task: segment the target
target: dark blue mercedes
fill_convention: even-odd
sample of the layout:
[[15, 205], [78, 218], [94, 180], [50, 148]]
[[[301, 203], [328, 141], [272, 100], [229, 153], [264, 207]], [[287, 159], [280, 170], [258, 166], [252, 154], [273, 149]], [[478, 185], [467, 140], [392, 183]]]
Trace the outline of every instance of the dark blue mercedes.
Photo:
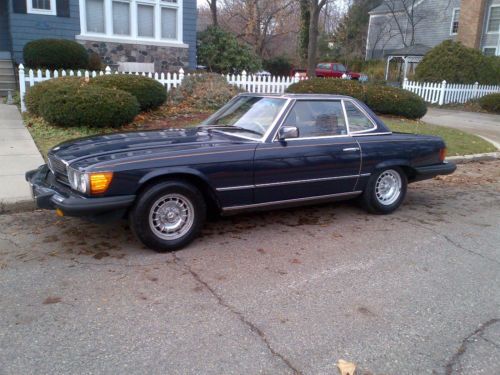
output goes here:
[[394, 133], [364, 104], [350, 97], [327, 95], [268, 95], [242, 94], [233, 99], [199, 126], [185, 129], [111, 134], [74, 140], [54, 147], [48, 154], [48, 164], [25, 174], [39, 208], [56, 209], [59, 215], [90, 217], [94, 219], [128, 218], [132, 229], [144, 244], [158, 251], [179, 249], [191, 242], [201, 230], [208, 210], [228, 215], [249, 210], [269, 209], [298, 205], [357, 198], [370, 213], [387, 214], [397, 209], [404, 199], [408, 183], [452, 173], [456, 167], [444, 161], [446, 150], [443, 140], [438, 137]]

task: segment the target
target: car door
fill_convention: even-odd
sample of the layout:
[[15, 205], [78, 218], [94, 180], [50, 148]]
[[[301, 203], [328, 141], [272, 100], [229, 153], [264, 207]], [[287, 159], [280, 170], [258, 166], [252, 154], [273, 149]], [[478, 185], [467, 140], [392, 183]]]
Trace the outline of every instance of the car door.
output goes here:
[[313, 197], [336, 195], [342, 195], [353, 191], [359, 176], [361, 159], [359, 146], [356, 140], [348, 134], [343, 106], [341, 100], [327, 100], [323, 99], [313, 100], [296, 100], [281, 126], [296, 126], [299, 131], [299, 138], [279, 140], [274, 136], [266, 142], [259, 144], [255, 152], [254, 169], [255, 203], [275, 202], [286, 200], [305, 199]]

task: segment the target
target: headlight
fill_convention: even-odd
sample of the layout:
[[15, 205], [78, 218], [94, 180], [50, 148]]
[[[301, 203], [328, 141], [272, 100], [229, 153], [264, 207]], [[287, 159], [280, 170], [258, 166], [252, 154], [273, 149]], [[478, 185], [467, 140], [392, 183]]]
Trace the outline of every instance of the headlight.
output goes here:
[[72, 188], [82, 193], [89, 194], [101, 194], [107, 191], [108, 187], [112, 180], [113, 176], [113, 172], [89, 172], [87, 173], [81, 172], [70, 167], [67, 167], [68, 179]]

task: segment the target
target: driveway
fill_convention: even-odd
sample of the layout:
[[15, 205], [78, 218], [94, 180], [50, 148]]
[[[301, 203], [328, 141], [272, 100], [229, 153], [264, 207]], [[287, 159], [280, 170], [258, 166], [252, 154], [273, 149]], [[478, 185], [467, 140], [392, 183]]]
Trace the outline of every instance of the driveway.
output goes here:
[[209, 223], [201, 238], [185, 249], [171, 254], [157, 254], [140, 246], [124, 224], [99, 226], [70, 218], [59, 218], [49, 211], [0, 215], [0, 374], [337, 374], [336, 363], [340, 358], [357, 363], [359, 374], [500, 374], [500, 161], [461, 165], [455, 175], [411, 185], [406, 202], [397, 213], [389, 216], [368, 215], [350, 202], [228, 218]]
[[428, 123], [438, 125], [454, 128], [481, 136], [485, 138], [495, 145], [500, 150], [500, 115], [488, 114], [454, 110], [429, 107], [426, 116], [424, 116], [422, 120]]

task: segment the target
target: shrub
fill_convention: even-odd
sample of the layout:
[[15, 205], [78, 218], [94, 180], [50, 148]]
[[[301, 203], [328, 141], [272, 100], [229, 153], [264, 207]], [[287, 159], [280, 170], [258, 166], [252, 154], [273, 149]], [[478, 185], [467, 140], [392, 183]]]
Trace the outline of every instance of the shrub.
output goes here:
[[47, 90], [47, 94], [42, 97], [39, 104], [39, 110], [42, 117], [48, 122], [55, 125], [67, 127], [77, 126], [100, 127], [108, 127], [119, 126], [131, 122], [139, 112], [139, 105], [135, 97], [125, 91], [101, 87], [85, 84], [78, 86], [72, 84], [68, 84], [63, 80], [55, 79], [53, 85]]
[[267, 60], [263, 61], [263, 68], [268, 71], [273, 75], [280, 76], [288, 76], [292, 68], [290, 61], [285, 57], [281, 56], [277, 57]]
[[238, 93], [238, 89], [234, 86], [229, 84], [223, 76], [212, 73], [205, 74], [186, 76], [180, 86], [172, 90], [169, 98], [173, 104], [178, 104], [182, 103], [193, 108], [204, 110], [216, 109], [222, 106], [230, 99]]
[[423, 117], [427, 111], [425, 102], [415, 94], [405, 90], [397, 88], [380, 85], [364, 85], [356, 81], [336, 79], [313, 78], [315, 79], [305, 80], [290, 86], [286, 91], [290, 93], [309, 93], [332, 94], [351, 96], [364, 102], [374, 111], [379, 113], [405, 117], [412, 119]]
[[237, 73], [245, 70], [249, 73], [254, 72], [260, 69], [261, 63], [260, 59], [248, 45], [239, 43], [235, 36], [231, 33], [227, 32], [216, 26], [211, 26], [198, 35], [197, 55], [199, 64], [206, 65], [209, 71], [221, 73]]
[[90, 85], [108, 88], [112, 88], [125, 91], [129, 93], [135, 97], [139, 103], [141, 110], [146, 110], [158, 107], [166, 101], [167, 96], [165, 87], [160, 83], [153, 79], [147, 77], [125, 74], [115, 74], [113, 75], [105, 75], [96, 77], [90, 81]]
[[374, 111], [381, 114], [385, 114], [405, 117], [411, 119], [417, 119], [423, 117], [427, 111], [426, 103], [419, 96], [406, 90], [393, 87], [378, 85], [368, 85], [366, 91], [366, 104]]
[[475, 49], [466, 47], [460, 43], [447, 40], [435, 47], [425, 55], [421, 63], [417, 65], [415, 79], [420, 81], [435, 82], [440, 82], [444, 80], [451, 83], [471, 84], [478, 82], [481, 84], [500, 84], [500, 57], [485, 57], [481, 52]]
[[74, 41], [62, 39], [39, 39], [27, 43], [24, 47], [23, 52], [24, 63], [31, 68], [44, 68], [53, 70], [62, 69], [85, 69], [88, 67], [89, 59], [88, 53], [84, 47], [78, 43]]
[[100, 55], [99, 54], [95, 52], [91, 52], [89, 55], [88, 70], [93, 71], [98, 71], [102, 70], [103, 66]]
[[358, 99], [362, 101], [366, 101], [364, 86], [356, 81], [336, 79], [326, 78], [314, 78], [307, 80], [303, 80], [288, 87], [287, 92], [292, 93], [313, 93], [328, 94], [347, 95]]
[[25, 96], [25, 103], [28, 111], [32, 114], [37, 116], [41, 115], [40, 107], [40, 103], [43, 98], [48, 95], [51, 95], [52, 90], [54, 90], [62, 86], [75, 90], [79, 87], [86, 84], [85, 80], [83, 78], [71, 77], [62, 77], [57, 79], [52, 79], [45, 81], [39, 83], [29, 88]]
[[500, 114], [500, 93], [494, 93], [496, 94], [491, 94], [484, 96], [483, 97], [479, 99], [479, 105], [480, 105], [482, 109], [486, 110], [486, 111]]

